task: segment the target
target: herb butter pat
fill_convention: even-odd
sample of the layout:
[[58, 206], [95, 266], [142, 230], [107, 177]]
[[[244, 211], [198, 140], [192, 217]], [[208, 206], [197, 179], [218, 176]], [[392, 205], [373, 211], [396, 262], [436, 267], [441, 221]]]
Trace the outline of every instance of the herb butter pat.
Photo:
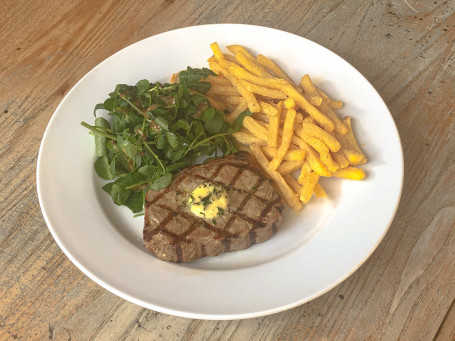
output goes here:
[[227, 208], [228, 202], [227, 193], [224, 187], [220, 185], [209, 182], [207, 182], [198, 186], [190, 195], [188, 201], [188, 205], [192, 213], [199, 217], [209, 219], [213, 219], [222, 215]]

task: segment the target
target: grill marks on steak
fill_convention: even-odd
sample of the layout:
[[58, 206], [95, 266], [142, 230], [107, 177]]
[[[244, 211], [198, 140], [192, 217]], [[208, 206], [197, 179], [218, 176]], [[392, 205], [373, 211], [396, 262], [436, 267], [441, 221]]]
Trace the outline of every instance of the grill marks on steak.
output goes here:
[[[264, 242], [275, 234], [282, 218], [283, 203], [279, 194], [271, 180], [265, 177], [253, 161], [248, 153], [242, 152], [185, 169], [179, 173], [170, 186], [160, 191], [148, 191], [146, 196], [145, 211], [145, 223], [143, 233], [144, 245], [160, 259], [175, 262], [187, 262], [207, 256], [215, 256], [224, 252], [245, 249], [256, 243]], [[209, 219], [202, 219], [191, 213], [187, 205], [188, 196], [196, 187], [205, 182], [211, 182], [223, 185], [228, 193], [228, 207], [223, 215], [215, 218], [216, 223]]]

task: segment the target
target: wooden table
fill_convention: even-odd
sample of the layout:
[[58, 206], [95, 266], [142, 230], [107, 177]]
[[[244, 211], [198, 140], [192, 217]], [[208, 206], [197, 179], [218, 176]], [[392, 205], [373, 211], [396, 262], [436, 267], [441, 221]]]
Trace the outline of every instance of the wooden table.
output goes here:
[[[455, 340], [455, 181], [454, 48], [455, 26], [454, 1], [311, 1], [301, 2], [281, 0], [273, 2], [223, 1], [95, 1], [19, 1], [5, 0], [0, 3], [1, 14], [0, 33], [1, 192], [0, 267], [0, 339], [112, 340], [116, 339], [161, 340], [303, 340], [367, 340]], [[142, 308], [117, 297], [94, 283], [72, 264], [53, 240], [42, 217], [36, 191], [36, 166], [38, 150], [46, 125], [60, 101], [80, 78], [101, 61], [125, 46], [155, 34], [180, 27], [219, 22], [257, 24], [291, 32], [314, 41], [332, 50], [356, 67], [377, 89], [391, 110], [401, 136], [405, 161], [405, 179], [401, 203], [395, 219], [384, 240], [369, 259], [358, 271], [336, 288], [307, 304], [275, 315], [246, 320], [220, 321], [193, 320], [166, 315]]]

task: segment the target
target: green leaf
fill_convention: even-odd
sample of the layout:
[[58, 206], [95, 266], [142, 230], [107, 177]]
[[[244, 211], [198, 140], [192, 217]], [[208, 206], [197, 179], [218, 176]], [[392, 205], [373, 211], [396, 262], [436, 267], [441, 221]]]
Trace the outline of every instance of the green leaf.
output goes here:
[[219, 132], [224, 125], [224, 115], [220, 111], [216, 110], [214, 117], [209, 121], [204, 124], [205, 129], [212, 134], [215, 134]]
[[95, 105], [94, 110], [94, 115], [96, 118], [96, 111], [101, 109], [105, 109], [104, 105], [103, 103], [99, 103]]
[[157, 118], [156, 116], [155, 122], [164, 130], [168, 130], [168, 122], [164, 117], [160, 116], [158, 116]]
[[182, 129], [186, 131], [187, 131], [190, 129], [190, 125], [189, 124], [186, 120], [182, 119], [180, 119], [170, 127], [172, 131], [178, 131], [176, 130]]
[[177, 136], [173, 133], [169, 131], [167, 131], [165, 132], [167, 141], [168, 141], [172, 148], [174, 148], [174, 149], [178, 147], [178, 140]]
[[143, 94], [143, 93], [147, 91], [150, 85], [149, 81], [145, 79], [138, 81], [136, 85], [137, 91], [137, 95], [139, 96]]
[[144, 206], [144, 196], [142, 190], [137, 190], [132, 192], [124, 203], [124, 205], [128, 207], [134, 213], [136, 213], [142, 211]]
[[167, 173], [165, 174], [154, 181], [150, 188], [156, 191], [160, 190], [167, 187], [171, 183], [172, 179], [172, 175], [171, 173]]
[[101, 156], [95, 161], [94, 166], [96, 172], [102, 179], [109, 180], [113, 179], [114, 175], [111, 164], [109, 162], [107, 156]]
[[103, 104], [104, 109], [109, 111], [113, 111], [115, 107], [116, 102], [115, 98], [107, 98]]
[[207, 109], [201, 114], [200, 119], [205, 122], [208, 122], [214, 118], [216, 110], [212, 107], [211, 107]]
[[108, 184], [102, 187], [103, 190], [109, 194], [112, 198], [115, 204], [119, 205], [123, 205], [125, 203], [129, 196], [131, 192], [131, 190], [126, 190], [123, 185], [117, 181], [119, 180], [116, 181]]
[[159, 176], [160, 172], [161, 169], [159, 167], [151, 165], [146, 165], [139, 168], [138, 171], [140, 174], [144, 175], [145, 178], [149, 179], [156, 178]]

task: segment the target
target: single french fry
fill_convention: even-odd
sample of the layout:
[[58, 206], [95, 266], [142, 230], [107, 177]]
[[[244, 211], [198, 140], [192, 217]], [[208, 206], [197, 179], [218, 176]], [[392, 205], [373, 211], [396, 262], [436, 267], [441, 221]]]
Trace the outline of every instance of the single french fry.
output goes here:
[[246, 80], [254, 84], [274, 89], [281, 90], [280, 86], [281, 87], [291, 83], [287, 81], [282, 79], [276, 78], [265, 78], [257, 76], [249, 72], [245, 69], [238, 65], [231, 63], [229, 66], [229, 72], [237, 78]]
[[333, 173], [333, 176], [343, 178], [354, 180], [361, 180], [365, 178], [365, 173], [362, 168], [352, 167], [345, 167], [347, 168], [340, 169]]
[[283, 103], [284, 103], [285, 108], [290, 109], [295, 109], [296, 103], [295, 105], [295, 101], [291, 98], [287, 98]]
[[210, 75], [206, 78], [202, 80], [212, 84], [212, 87], [214, 84], [219, 85], [223, 85], [230, 86], [231, 84], [229, 81], [229, 80], [222, 76], [216, 76]]
[[277, 169], [278, 172], [283, 175], [292, 173], [293, 172], [300, 169], [301, 167], [304, 162], [303, 160], [301, 161], [283, 161]]
[[244, 53], [240, 51], [235, 54], [235, 57], [239, 64], [245, 68], [247, 70], [253, 74], [261, 77], [268, 78], [273, 78], [273, 76], [261, 65], [255, 60], [251, 59], [244, 54]]
[[[319, 107], [320, 111], [333, 122], [335, 131], [342, 135], [346, 133], [348, 129], [347, 128], [340, 119], [337, 114], [333, 112], [329, 105], [324, 101], [322, 101]], [[310, 76], [306, 74], [301, 79], [300, 85], [306, 94], [313, 95], [317, 96], [321, 94], [312, 82]], [[334, 130], [329, 130], [323, 125], [318, 121], [324, 129], [330, 133]], [[316, 121], [318, 120], [314, 117], [313, 117]]]
[[327, 197], [327, 194], [321, 184], [319, 182], [315, 185], [314, 190], [315, 195], [319, 198], [326, 197]]
[[253, 119], [253, 118], [249, 116], [245, 116], [243, 120], [243, 127], [244, 127], [251, 133], [260, 139], [266, 142], [267, 142], [267, 129], [257, 121]]
[[269, 116], [274, 116], [278, 114], [278, 112], [277, 108], [273, 105], [263, 101], [259, 101], [260, 107], [261, 107], [261, 111]]
[[216, 73], [221, 74], [228, 79], [231, 83], [242, 96], [246, 100], [249, 109], [252, 113], [260, 111], [260, 106], [255, 97], [252, 93], [247, 90], [239, 80], [228, 71], [219, 64], [215, 63], [209, 63], [211, 69]]
[[285, 154], [289, 147], [293, 134], [294, 126], [294, 122], [296, 114], [295, 109], [288, 109], [286, 115], [285, 122], [283, 128], [282, 140], [280, 145], [277, 151], [277, 155], [273, 158], [269, 165], [271, 170], [276, 170], [280, 164]]
[[329, 104], [330, 108], [335, 109], [341, 109], [343, 106], [343, 102], [338, 100], [331, 100]]
[[224, 95], [235, 96], [239, 95], [238, 91], [231, 85], [219, 85], [213, 84], [207, 93], [209, 95]]
[[232, 134], [237, 141], [242, 144], [247, 145], [256, 144], [264, 146], [266, 143], [252, 134], [248, 132], [242, 131], [237, 131]]
[[319, 88], [316, 88], [318, 93], [319, 93], [319, 94], [327, 103], [328, 104], [333, 100], [324, 92]]
[[276, 148], [278, 145], [278, 139], [280, 123], [283, 104], [281, 100], [277, 105], [276, 109], [277, 111], [278, 112], [274, 115], [268, 115], [269, 122], [268, 131], [268, 137], [267, 142], [268, 146]]
[[286, 85], [281, 88], [281, 90], [294, 100], [297, 105], [303, 109], [323, 127], [324, 129], [330, 133], [335, 129], [335, 125], [333, 121], [314, 106], [301, 94], [291, 85]]
[[261, 54], [258, 54], [257, 59], [258, 62], [263, 66], [270, 70], [274, 73], [276, 77], [284, 79], [290, 82], [292, 82], [292, 81], [288, 75], [276, 64], [273, 61], [266, 57]]
[[302, 95], [313, 105], [316, 106], [320, 106], [322, 102], [322, 97], [318, 96], [311, 95], [305, 94]]
[[294, 177], [290, 174], [284, 174], [283, 177], [284, 179], [292, 189], [295, 193], [299, 193], [302, 191], [302, 187]]
[[235, 56], [228, 54], [224, 54], [224, 59], [228, 61], [233, 63], [237, 63], [238, 64], [237, 60], [236, 60]]
[[257, 60], [255, 58], [247, 49], [240, 45], [230, 45], [226, 47], [229, 51], [235, 55], [240, 52], [244, 53], [247, 57], [253, 60]]
[[237, 105], [243, 100], [244, 100], [242, 96], [238, 95], [234, 96], [228, 95], [219, 95], [218, 97], [221, 102], [226, 103]]
[[260, 166], [271, 178], [275, 183], [281, 194], [290, 207], [295, 210], [300, 210], [302, 206], [297, 194], [292, 189], [286, 182], [280, 173], [275, 170], [271, 170], [268, 168], [269, 162], [263, 153], [259, 145], [253, 143], [250, 147], [250, 151], [257, 161]]
[[302, 128], [304, 133], [306, 134], [317, 138], [326, 144], [329, 149], [333, 152], [337, 152], [340, 148], [340, 144], [333, 135], [330, 134], [318, 126], [314, 124], [307, 122], [304, 121], [302, 124]]
[[245, 88], [251, 92], [258, 94], [262, 96], [271, 98], [276, 99], [286, 99], [287, 95], [282, 92], [282, 91], [274, 89], [272, 89], [252, 83], [242, 79], [242, 83], [245, 87]]
[[332, 157], [335, 162], [339, 165], [339, 168], [345, 168], [349, 166], [349, 162], [347, 158], [345, 156], [343, 152], [343, 150], [340, 150], [332, 154]]
[[310, 172], [306, 174], [305, 175], [301, 181], [299, 182], [302, 186], [301, 192], [299, 193], [299, 197], [301, 201], [305, 204], [309, 202], [314, 191], [314, 189], [319, 180], [319, 175], [314, 172]]
[[213, 42], [215, 43], [210, 44], [210, 46], [214, 55], [218, 62], [219, 61], [225, 59], [223, 54], [217, 42]]
[[248, 106], [245, 100], [242, 97], [242, 99], [233, 111], [225, 116], [225, 120], [229, 122], [233, 122], [240, 114], [248, 109]]
[[[306, 153], [303, 149], [298, 149], [294, 150], [288, 149], [285, 155], [284, 154], [283, 160], [292, 161], [303, 161], [305, 158]], [[277, 153], [277, 149], [269, 146], [267, 146], [262, 149], [264, 153], [265, 154], [270, 158], [271, 158], [275, 157]]]
[[358, 165], [363, 164], [367, 162], [367, 158], [361, 150], [355, 138], [352, 130], [351, 121], [349, 115], [343, 119], [344, 124], [348, 127], [348, 132], [343, 135], [336, 135], [337, 140], [341, 143], [341, 149], [351, 165]]

